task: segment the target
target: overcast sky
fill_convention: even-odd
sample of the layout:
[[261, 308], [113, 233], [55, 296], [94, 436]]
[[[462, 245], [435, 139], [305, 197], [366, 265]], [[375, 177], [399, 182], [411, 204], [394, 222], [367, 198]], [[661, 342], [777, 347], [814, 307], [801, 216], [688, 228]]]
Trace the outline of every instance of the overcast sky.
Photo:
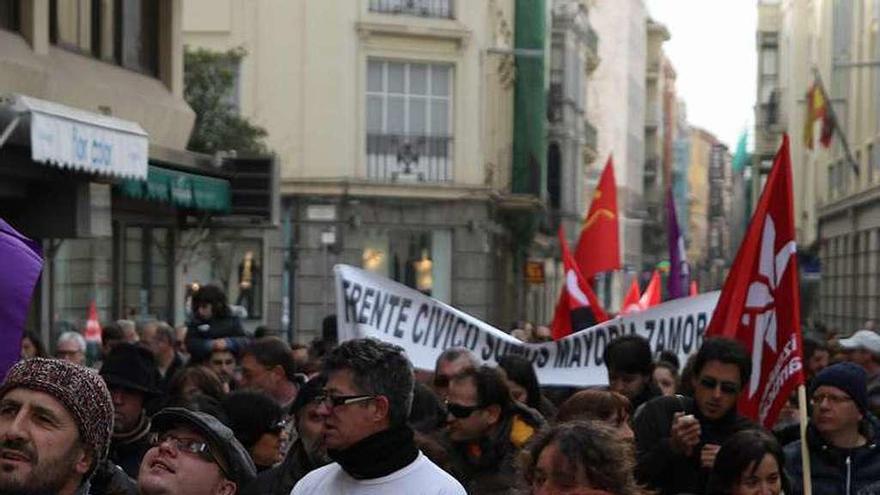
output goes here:
[[756, 71], [757, 57], [755, 43], [757, 16], [756, 0], [645, 0], [650, 16], [667, 26], [672, 38], [664, 44], [664, 50], [673, 63], [677, 73], [677, 94], [686, 101], [688, 121], [713, 133], [730, 147], [732, 153], [741, 131], [747, 127], [752, 135], [753, 112], [756, 90]]

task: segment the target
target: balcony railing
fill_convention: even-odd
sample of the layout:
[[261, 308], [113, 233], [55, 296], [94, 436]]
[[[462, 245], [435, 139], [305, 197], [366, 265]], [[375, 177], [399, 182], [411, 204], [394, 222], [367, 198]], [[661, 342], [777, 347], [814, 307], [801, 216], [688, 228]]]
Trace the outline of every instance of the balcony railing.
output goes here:
[[408, 15], [412, 16], [454, 19], [453, 4], [453, 0], [370, 0], [369, 5], [369, 10], [373, 12], [389, 14]]
[[452, 137], [443, 136], [378, 134], [367, 134], [367, 177], [371, 180], [413, 182], [447, 182], [453, 180], [453, 170], [454, 142]]

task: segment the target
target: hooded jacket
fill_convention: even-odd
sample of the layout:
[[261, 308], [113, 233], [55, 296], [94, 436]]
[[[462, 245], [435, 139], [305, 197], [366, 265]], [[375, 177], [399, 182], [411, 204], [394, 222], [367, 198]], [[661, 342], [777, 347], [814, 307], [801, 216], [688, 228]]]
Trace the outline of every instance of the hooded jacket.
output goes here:
[[[864, 495], [880, 493], [880, 421], [871, 414], [867, 414], [860, 428], [867, 441], [865, 445], [852, 449], [843, 449], [832, 446], [822, 438], [811, 422], [808, 426], [807, 435], [807, 443], [810, 455], [812, 488], [813, 495]], [[786, 470], [792, 482], [791, 494], [798, 495], [803, 494], [803, 481], [801, 441], [799, 440], [785, 446]]]

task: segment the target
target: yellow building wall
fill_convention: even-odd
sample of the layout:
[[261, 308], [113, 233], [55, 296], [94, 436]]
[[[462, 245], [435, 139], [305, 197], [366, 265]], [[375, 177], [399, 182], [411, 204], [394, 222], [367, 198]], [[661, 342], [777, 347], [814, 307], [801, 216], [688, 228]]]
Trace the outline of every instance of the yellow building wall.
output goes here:
[[[241, 112], [268, 131], [268, 145], [281, 158], [282, 193], [301, 192], [305, 181], [316, 187], [322, 182], [333, 181], [366, 182], [365, 84], [368, 58], [446, 63], [453, 64], [454, 77], [453, 92], [454, 182], [440, 190], [508, 184], [512, 126], [512, 81], [504, 69], [506, 56], [486, 52], [488, 47], [512, 46], [513, 0], [454, 1], [455, 20], [369, 13], [367, 1], [340, 0], [300, 1], [278, 0], [187, 0], [184, 10], [185, 43], [189, 46], [223, 50], [241, 46], [248, 52], [241, 69]], [[382, 189], [383, 194], [395, 194], [399, 187]]]

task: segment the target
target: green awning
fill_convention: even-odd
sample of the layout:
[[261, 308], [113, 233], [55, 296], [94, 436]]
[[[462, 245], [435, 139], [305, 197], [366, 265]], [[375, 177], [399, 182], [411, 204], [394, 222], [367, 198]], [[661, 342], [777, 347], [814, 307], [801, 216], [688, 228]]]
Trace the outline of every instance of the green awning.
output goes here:
[[143, 181], [135, 180], [125, 180], [118, 187], [123, 195], [136, 199], [143, 199], [171, 204], [178, 207], [218, 212], [229, 212], [231, 205], [230, 185], [227, 180], [168, 169], [150, 165], [148, 169], [147, 180]]

